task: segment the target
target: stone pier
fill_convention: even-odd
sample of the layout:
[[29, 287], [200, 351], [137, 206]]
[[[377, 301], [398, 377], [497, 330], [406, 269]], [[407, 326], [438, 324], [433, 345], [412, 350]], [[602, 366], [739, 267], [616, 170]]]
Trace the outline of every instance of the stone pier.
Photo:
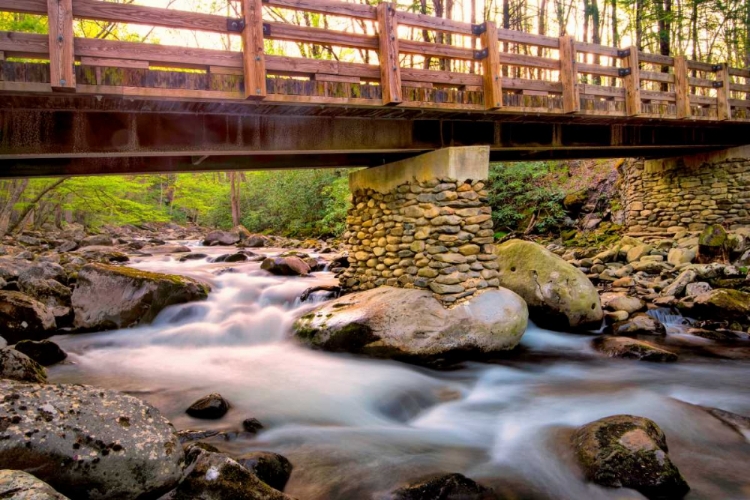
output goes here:
[[627, 226], [631, 232], [678, 232], [683, 230], [700, 231], [708, 224], [720, 223], [731, 229], [750, 226], [750, 145], [722, 151], [678, 158], [654, 160], [631, 160], [625, 163], [623, 173], [625, 184], [624, 200]]
[[485, 185], [489, 170], [489, 146], [441, 149], [415, 158], [355, 172], [350, 175], [350, 187], [353, 197], [347, 220], [345, 239], [348, 245], [350, 267], [340, 276], [341, 286], [350, 291], [365, 290], [384, 285], [407, 288], [429, 289], [446, 305], [470, 296], [482, 289], [498, 287], [498, 266], [494, 252], [493, 225]]

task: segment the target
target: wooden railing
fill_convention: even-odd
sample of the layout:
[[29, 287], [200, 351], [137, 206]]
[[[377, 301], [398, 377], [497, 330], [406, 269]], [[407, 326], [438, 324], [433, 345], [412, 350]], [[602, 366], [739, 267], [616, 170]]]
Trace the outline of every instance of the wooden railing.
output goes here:
[[[376, 7], [330, 0], [242, 0], [242, 17], [234, 19], [215, 15], [93, 0], [0, 0], [0, 11], [46, 15], [49, 21], [49, 35], [0, 31], [0, 91], [22, 93], [51, 92], [193, 100], [258, 100], [271, 103], [377, 106], [512, 113], [574, 114], [619, 117], [650, 117], [686, 120], [750, 120], [750, 70], [686, 60], [684, 56], [670, 57], [579, 42], [568, 36], [557, 38], [501, 29], [492, 20], [476, 25], [397, 10], [387, 2]], [[242, 38], [242, 52], [74, 37], [74, 18], [236, 35]], [[264, 54], [265, 39], [377, 52], [380, 64]], [[368, 24], [375, 35], [297, 26], [264, 18], [264, 8], [278, 8], [318, 13]], [[450, 35], [451, 43], [431, 43], [402, 38], [409, 29]], [[440, 60], [444, 70], [417, 68], [428, 58]]]

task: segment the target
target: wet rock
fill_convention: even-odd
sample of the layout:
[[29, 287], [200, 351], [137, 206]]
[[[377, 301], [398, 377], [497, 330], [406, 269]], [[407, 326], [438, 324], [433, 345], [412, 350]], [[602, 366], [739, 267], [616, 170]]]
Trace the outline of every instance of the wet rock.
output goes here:
[[150, 322], [167, 306], [205, 299], [210, 289], [207, 285], [186, 277], [142, 271], [137, 269], [101, 264], [89, 264], [82, 268], [78, 276], [78, 284], [72, 296], [72, 304], [75, 314], [74, 327], [84, 330], [101, 330], [123, 328]]
[[265, 270], [275, 275], [290, 276], [307, 276], [311, 271], [310, 266], [297, 256], [289, 256], [285, 257], [266, 258], [261, 265], [261, 269]]
[[13, 470], [0, 470], [0, 498], [7, 500], [69, 500], [67, 497], [57, 492], [50, 486], [34, 476], [23, 471]]
[[229, 263], [240, 262], [244, 262], [248, 260], [248, 255], [242, 252], [238, 252], [233, 254], [227, 254], [216, 257], [212, 262], [224, 262]]
[[176, 433], [180, 443], [188, 443], [217, 436], [224, 434], [222, 431], [214, 430], [195, 430], [189, 429], [187, 430], [181, 430]]
[[162, 244], [157, 246], [146, 249], [146, 251], [152, 254], [161, 254], [184, 253], [190, 253], [191, 249], [184, 245], [170, 245]]
[[725, 330], [718, 331], [716, 330], [709, 330], [701, 328], [689, 328], [686, 332], [687, 334], [692, 335], [711, 340], [720, 341], [727, 341], [736, 340], [742, 337], [736, 333], [731, 331]]
[[187, 468], [177, 488], [163, 498], [166, 500], [291, 500], [291, 498], [266, 484], [236, 461], [222, 454], [209, 451], [194, 446], [189, 449], [187, 456]]
[[218, 231], [213, 231], [208, 234], [203, 241], [203, 245], [208, 246], [215, 246], [219, 245], [226, 246], [234, 245], [240, 241], [239, 233], [223, 231], [217, 230]]
[[242, 242], [243, 246], [250, 248], [261, 248], [267, 246], [267, 238], [260, 235], [252, 234], [245, 238]]
[[199, 260], [208, 258], [208, 255], [204, 253], [191, 253], [180, 257], [179, 261], [184, 262], [194, 260]]
[[194, 402], [186, 411], [187, 414], [195, 418], [204, 419], [218, 419], [224, 416], [229, 409], [230, 405], [219, 393], [212, 393]]
[[537, 244], [519, 240], [511, 240], [498, 246], [495, 252], [498, 258], [500, 286], [510, 289], [521, 296], [528, 305], [531, 318], [542, 325], [556, 329], [598, 327], [602, 321], [603, 315], [599, 297], [596, 289], [583, 273], [559, 257]]
[[573, 443], [578, 461], [588, 479], [603, 486], [618, 488], [622, 487], [635, 489], [649, 499], [682, 498], [689, 491], [689, 487], [677, 468], [669, 459], [666, 437], [659, 427], [651, 420], [641, 417], [626, 415], [615, 415], [592, 422], [576, 430], [573, 437]]
[[660, 348], [650, 343], [624, 337], [615, 337], [604, 336], [595, 338], [592, 342], [593, 347], [598, 351], [610, 357], [658, 362], [672, 362], [678, 359], [677, 355], [669, 351]]
[[14, 346], [16, 350], [26, 355], [33, 360], [43, 366], [50, 366], [60, 362], [67, 358], [67, 354], [55, 343], [48, 340], [37, 341], [29, 340], [22, 340]]
[[750, 417], [741, 415], [717, 408], [706, 408], [707, 411], [713, 416], [742, 435], [746, 440], [750, 441]]
[[260, 430], [264, 428], [263, 424], [256, 418], [250, 418], [243, 420], [242, 425], [243, 429], [247, 432], [255, 434]]
[[375, 357], [394, 358], [426, 363], [445, 358], [463, 358], [473, 353], [485, 353], [511, 349], [517, 345], [527, 326], [528, 311], [524, 302], [518, 295], [506, 289], [488, 290], [471, 298], [457, 308], [447, 309], [427, 290], [403, 289], [384, 286], [363, 292], [354, 293], [325, 304], [299, 319], [294, 326], [296, 337], [310, 346], [328, 351], [351, 352]]
[[80, 500], [138, 498], [155, 498], [174, 487], [179, 479], [184, 454], [171, 425], [155, 408], [133, 397], [113, 391], [79, 385], [42, 385], [0, 381], [0, 391], [5, 397], [0, 400], [0, 423], [11, 421], [13, 425], [2, 430], [7, 439], [0, 440], [0, 467], [32, 471], [34, 475], [68, 497]]
[[392, 500], [452, 500], [456, 499], [467, 500], [489, 500], [497, 498], [491, 489], [487, 488], [460, 474], [453, 474], [435, 475], [424, 478], [392, 491], [388, 498]]
[[605, 313], [605, 319], [609, 325], [610, 324], [627, 320], [629, 316], [628, 312], [624, 311], [609, 311]]
[[666, 328], [658, 320], [645, 313], [636, 313], [627, 320], [613, 324], [611, 330], [612, 334], [628, 336], [631, 335], [666, 335]]
[[713, 319], [747, 321], [750, 317], [750, 294], [736, 290], [726, 289], [715, 289], [706, 293], [693, 297], [689, 297], [682, 300], [677, 304], [678, 308], [686, 313], [701, 319]]
[[[39, 364], [26, 355], [21, 352], [9, 347], [0, 349], [0, 379], [5, 379], [25, 382], [46, 383], [47, 378], [45, 369]], [[0, 428], [3, 426], [0, 421]]]
[[42, 304], [36, 300], [20, 292], [6, 291], [0, 291], [0, 330], [8, 341], [12, 343], [25, 339], [40, 339], [49, 336], [56, 327], [55, 319], [51, 312]]
[[262, 451], [258, 451], [245, 454], [237, 458], [237, 462], [249, 471], [254, 474], [262, 481], [276, 490], [283, 491], [291, 475], [293, 468], [292, 464], [286, 457], [272, 452]]
[[99, 235], [94, 235], [84, 238], [80, 243], [81, 248], [93, 246], [112, 246], [113, 244], [112, 238], [108, 235], [101, 234]]
[[602, 307], [615, 311], [624, 311], [630, 314], [643, 310], [646, 306], [645, 302], [639, 298], [620, 293], [609, 292], [601, 294]]

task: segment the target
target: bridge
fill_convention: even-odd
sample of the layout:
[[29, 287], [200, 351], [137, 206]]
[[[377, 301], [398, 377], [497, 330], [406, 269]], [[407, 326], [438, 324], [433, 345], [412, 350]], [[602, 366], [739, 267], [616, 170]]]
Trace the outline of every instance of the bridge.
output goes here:
[[[328, 0], [242, 0], [234, 17], [91, 0], [0, 0], [0, 11], [48, 16], [48, 34], [0, 32], [0, 177], [308, 167], [378, 166], [449, 146], [489, 146], [492, 161], [638, 156], [660, 158], [709, 152], [746, 144], [750, 135], [750, 70], [642, 52], [633, 47], [617, 48], [499, 28], [490, 20], [476, 25], [399, 10], [388, 3], [372, 6]], [[73, 36], [75, 18], [213, 33], [241, 39], [242, 51], [204, 49]], [[327, 29], [288, 24], [268, 15], [270, 8], [327, 15], [332, 21]], [[318, 47], [318, 57], [284, 56], [266, 52], [268, 40]], [[414, 40], [413, 33], [431, 33], [430, 42]], [[330, 57], [344, 47], [349, 57]]]

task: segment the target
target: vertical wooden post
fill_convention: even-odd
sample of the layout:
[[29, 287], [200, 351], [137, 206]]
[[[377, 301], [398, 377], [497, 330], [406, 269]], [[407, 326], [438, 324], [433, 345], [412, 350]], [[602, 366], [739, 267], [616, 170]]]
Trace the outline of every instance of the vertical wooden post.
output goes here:
[[48, 10], [50, 67], [50, 82], [53, 91], [72, 92], [76, 90], [74, 45], [73, 22], [72, 0], [47, 0]]
[[484, 25], [485, 27], [484, 32], [480, 36], [481, 49], [487, 53], [483, 60], [483, 82], [485, 107], [489, 110], [501, 108], [503, 105], [502, 82], [500, 58], [498, 34], [497, 29], [497, 25], [492, 21], [487, 20]]
[[266, 69], [264, 53], [263, 19], [262, 14], [263, 5], [262, 0], [242, 0], [243, 11], [245, 26], [242, 32], [243, 48], [244, 74], [245, 95], [246, 99], [262, 99], [267, 96], [266, 79]]
[[625, 98], [626, 116], [636, 116], [641, 114], [641, 100], [640, 71], [639, 60], [639, 52], [637, 47], [633, 46], [628, 49], [628, 55], [624, 57], [623, 69], [629, 71], [623, 78], [625, 91], [626, 93]]
[[377, 16], [379, 31], [379, 53], [381, 76], [382, 100], [384, 105], [398, 104], [403, 101], [399, 56], [398, 33], [398, 25], [395, 17], [396, 11], [391, 3], [385, 2], [377, 5]]
[[580, 105], [579, 88], [577, 82], [577, 57], [574, 38], [568, 35], [559, 38], [559, 44], [560, 74], [560, 81], [562, 85], [563, 93], [563, 109], [565, 113], [574, 113], [580, 111]]
[[692, 112], [691, 109], [689, 91], [689, 77], [687, 59], [684, 55], [674, 56], [675, 91], [676, 97], [676, 115], [678, 119], [690, 118]]
[[729, 100], [731, 80], [729, 73], [729, 65], [724, 62], [716, 73], [716, 80], [721, 86], [717, 87], [717, 116], [719, 120], [729, 120], [731, 117], [731, 108], [729, 104]]

